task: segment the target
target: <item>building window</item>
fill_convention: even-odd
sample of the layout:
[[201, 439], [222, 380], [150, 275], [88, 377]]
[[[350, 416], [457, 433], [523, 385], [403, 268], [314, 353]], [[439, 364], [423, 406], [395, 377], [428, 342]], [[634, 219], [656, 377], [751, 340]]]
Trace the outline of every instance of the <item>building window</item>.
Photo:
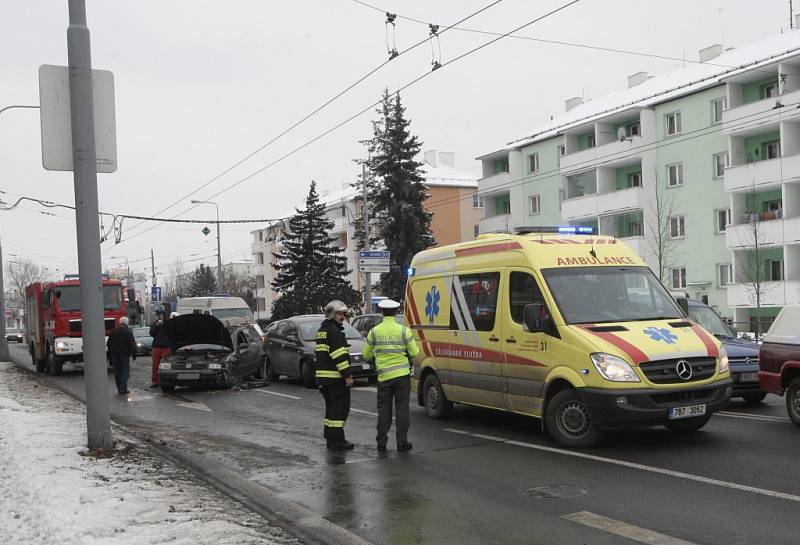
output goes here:
[[713, 126], [722, 122], [723, 111], [727, 108], [727, 101], [726, 97], [721, 97], [711, 101], [711, 122]]
[[673, 216], [669, 218], [670, 224], [670, 238], [683, 238], [685, 235], [685, 221], [684, 216]]
[[494, 168], [494, 173], [497, 174], [501, 173], [505, 173], [509, 171], [509, 166], [508, 159], [498, 159], [493, 162]]
[[261, 289], [265, 288], [265, 279], [264, 275], [256, 275], [256, 287], [257, 289]]
[[538, 153], [533, 153], [535, 154], [528, 155], [528, 173], [534, 173], [539, 171], [539, 158]]
[[714, 211], [715, 223], [715, 233], [724, 233], [727, 227], [730, 223], [730, 209], [727, 208], [723, 209], [718, 209]]
[[558, 194], [558, 200], [559, 210], [563, 209], [562, 208], [562, 204], [565, 199], [565, 190], [562, 188], [560, 188]]
[[725, 169], [728, 165], [728, 152], [721, 152], [713, 155], [713, 178], [722, 178], [724, 175]]
[[594, 134], [592, 134], [588, 136], [587, 141], [588, 148], [592, 148], [596, 147], [596, 139]]
[[687, 285], [686, 276], [686, 267], [682, 267], [678, 268], [671, 268], [671, 287], [674, 289], [685, 289]]
[[780, 155], [780, 140], [775, 140], [777, 141], [772, 141], [763, 143], [762, 146], [763, 157], [765, 160], [778, 158]]
[[264, 232], [262, 231], [258, 231], [258, 240], [263, 242], [264, 238]]
[[683, 168], [682, 163], [674, 163], [676, 164], [667, 165], [667, 174], [668, 186], [673, 187], [682, 185], [684, 181], [683, 172]]
[[779, 93], [778, 82], [771, 82], [773, 83], [766, 84], [761, 86], [761, 99], [772, 98], [777, 97]]
[[558, 153], [559, 157], [564, 157], [566, 154], [566, 146], [564, 145], [559, 145], [558, 148]]
[[539, 214], [541, 210], [540, 199], [540, 195], [533, 195], [529, 197], [529, 212], [531, 215], [535, 214]]
[[263, 265], [264, 263], [264, 253], [262, 252], [260, 252], [256, 254], [257, 262], [257, 264]]
[[639, 221], [633, 221], [629, 223], [629, 236], [634, 237], [639, 237], [643, 236], [643, 223]]
[[674, 112], [665, 115], [665, 120], [666, 136], [678, 135], [681, 131], [681, 116], [680, 112]]
[[642, 172], [634, 172], [627, 175], [628, 181], [628, 187], [642, 187]]
[[783, 279], [783, 260], [769, 260], [768, 265], [768, 280], [773, 281], [779, 281]]
[[474, 239], [478, 237], [480, 233], [480, 229], [479, 224], [475, 224], [473, 228]]
[[641, 132], [641, 127], [639, 122], [626, 126], [626, 137], [640, 136]]
[[473, 195], [473, 208], [479, 209], [483, 209], [485, 205], [484, 196], [477, 193], [477, 190]]
[[718, 284], [720, 287], [728, 285], [732, 283], [733, 279], [733, 269], [731, 264], [717, 264], [717, 274]]

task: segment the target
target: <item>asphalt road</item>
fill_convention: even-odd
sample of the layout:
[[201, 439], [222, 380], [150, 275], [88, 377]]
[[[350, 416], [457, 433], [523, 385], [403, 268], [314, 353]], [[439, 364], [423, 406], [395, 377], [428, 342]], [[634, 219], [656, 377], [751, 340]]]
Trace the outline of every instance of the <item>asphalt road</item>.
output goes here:
[[[458, 405], [452, 418], [441, 422], [427, 418], [422, 408], [412, 404], [411, 427], [412, 452], [379, 455], [374, 448], [376, 389], [363, 384], [352, 389], [352, 411], [345, 432], [357, 447], [349, 453], [328, 453], [322, 438], [322, 399], [318, 392], [287, 381], [237, 391], [180, 389], [171, 395], [149, 388], [149, 358], [140, 358], [133, 364], [129, 396], [119, 396], [109, 380], [113, 418], [172, 443], [214, 458], [285, 497], [299, 503], [376, 544], [648, 544], [663, 545], [800, 544], [800, 461], [800, 430], [788, 421], [781, 397], [769, 396], [765, 403], [751, 407], [736, 401], [698, 433], [680, 437], [662, 428], [611, 433], [597, 448], [574, 451], [561, 449], [548, 439], [534, 419]], [[82, 373], [68, 365], [64, 376], [44, 379], [83, 396]], [[25, 347], [12, 345], [12, 358], [21, 368], [32, 369]]]

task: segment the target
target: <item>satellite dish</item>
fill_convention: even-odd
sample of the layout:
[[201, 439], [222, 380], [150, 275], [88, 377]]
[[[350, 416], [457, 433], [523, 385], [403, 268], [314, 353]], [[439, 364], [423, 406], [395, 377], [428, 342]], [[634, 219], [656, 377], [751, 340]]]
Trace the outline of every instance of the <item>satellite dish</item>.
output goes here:
[[617, 132], [617, 137], [620, 142], [621, 142], [625, 141], [626, 137], [626, 131], [625, 127], [619, 127], [618, 131]]

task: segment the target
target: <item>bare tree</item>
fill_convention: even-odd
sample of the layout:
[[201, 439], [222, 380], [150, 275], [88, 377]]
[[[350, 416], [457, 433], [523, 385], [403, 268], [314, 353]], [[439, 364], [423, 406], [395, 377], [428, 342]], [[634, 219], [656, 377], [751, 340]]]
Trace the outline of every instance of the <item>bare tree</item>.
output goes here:
[[764, 229], [762, 225], [765, 218], [757, 209], [757, 202], [755, 185], [746, 198], [745, 214], [747, 222], [746, 236], [740, 238], [740, 246], [745, 248], [743, 258], [737, 261], [742, 268], [744, 284], [746, 285], [750, 301], [756, 308], [756, 325], [755, 330], [756, 338], [760, 338], [762, 332], [761, 315], [761, 305], [765, 294], [770, 287], [764, 283], [768, 280], [765, 262], [766, 257], [765, 252]]
[[241, 297], [247, 303], [251, 310], [255, 310], [256, 300], [255, 294], [256, 292], [256, 280], [254, 276], [242, 273], [228, 272], [225, 277], [225, 281], [227, 293], [232, 296]]
[[25, 288], [33, 283], [40, 282], [47, 280], [49, 276], [46, 268], [35, 264], [29, 259], [22, 259], [8, 263], [8, 270], [7, 275], [9, 286], [12, 306], [17, 307], [21, 307], [25, 294]]
[[164, 301], [173, 301], [177, 299], [177, 297], [183, 293], [185, 286], [182, 285], [185, 277], [185, 273], [183, 261], [178, 257], [175, 262], [169, 266], [164, 285]]
[[648, 248], [656, 263], [658, 276], [662, 283], [667, 284], [666, 272], [675, 250], [675, 242], [671, 235], [671, 222], [675, 209], [674, 194], [667, 191], [656, 175], [654, 179], [654, 197], [650, 205], [650, 210], [653, 220], [647, 223], [646, 240]]

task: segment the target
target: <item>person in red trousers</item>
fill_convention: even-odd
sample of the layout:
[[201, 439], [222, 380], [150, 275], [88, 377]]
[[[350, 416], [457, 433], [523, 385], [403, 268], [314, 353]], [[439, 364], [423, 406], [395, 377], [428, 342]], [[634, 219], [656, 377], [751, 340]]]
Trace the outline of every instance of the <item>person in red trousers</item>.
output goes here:
[[161, 360], [170, 354], [172, 350], [172, 344], [167, 335], [165, 326], [166, 314], [164, 311], [157, 311], [157, 320], [151, 325], [149, 333], [153, 339], [152, 346], [152, 361], [151, 388], [155, 388], [159, 387], [159, 378], [158, 371]]

